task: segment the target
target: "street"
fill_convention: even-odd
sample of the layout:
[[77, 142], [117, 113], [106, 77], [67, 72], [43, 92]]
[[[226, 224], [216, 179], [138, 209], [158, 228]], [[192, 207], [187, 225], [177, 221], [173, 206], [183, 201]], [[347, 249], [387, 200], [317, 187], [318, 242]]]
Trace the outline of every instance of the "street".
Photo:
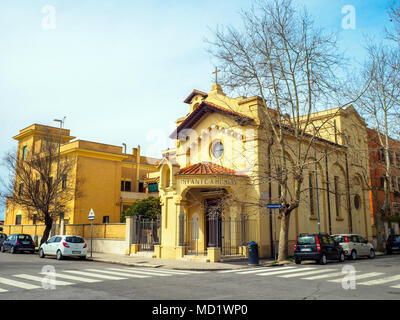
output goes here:
[[[0, 300], [44, 300], [48, 299], [61, 300], [110, 300], [115, 299], [126, 300], [321, 300], [342, 299], [359, 300], [363, 299], [374, 300], [396, 300], [400, 298], [400, 253], [389, 256], [380, 256], [375, 259], [360, 259], [356, 261], [347, 260], [343, 263], [331, 262], [323, 266], [310, 262], [304, 262], [300, 265], [291, 265], [283, 267], [251, 267], [239, 270], [204, 271], [175, 270], [163, 268], [138, 268], [115, 264], [71, 259], [59, 261], [54, 258], [39, 259], [38, 255], [1, 253], [0, 258]], [[55, 282], [48, 281], [54, 276], [51, 272], [55, 272]], [[342, 273], [343, 267], [346, 273]]]

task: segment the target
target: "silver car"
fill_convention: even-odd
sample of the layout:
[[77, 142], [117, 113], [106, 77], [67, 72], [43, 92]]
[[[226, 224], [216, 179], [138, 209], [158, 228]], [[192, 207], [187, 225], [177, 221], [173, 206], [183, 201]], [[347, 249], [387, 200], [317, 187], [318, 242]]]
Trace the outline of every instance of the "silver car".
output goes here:
[[374, 246], [361, 236], [357, 234], [333, 234], [334, 240], [343, 248], [345, 256], [355, 261], [359, 256], [365, 256], [371, 259], [375, 258], [375, 251]]

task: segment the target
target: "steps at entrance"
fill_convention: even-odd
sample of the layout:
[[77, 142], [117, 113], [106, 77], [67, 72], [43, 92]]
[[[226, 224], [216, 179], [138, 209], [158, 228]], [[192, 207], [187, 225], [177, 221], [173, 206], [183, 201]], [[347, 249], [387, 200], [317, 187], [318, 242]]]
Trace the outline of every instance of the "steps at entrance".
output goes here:
[[248, 259], [243, 255], [232, 255], [228, 256], [222, 256], [221, 258], [221, 262], [234, 262], [245, 261]]
[[130, 254], [130, 256], [141, 257], [153, 258], [154, 254], [154, 252], [152, 251], [139, 251], [135, 254]]

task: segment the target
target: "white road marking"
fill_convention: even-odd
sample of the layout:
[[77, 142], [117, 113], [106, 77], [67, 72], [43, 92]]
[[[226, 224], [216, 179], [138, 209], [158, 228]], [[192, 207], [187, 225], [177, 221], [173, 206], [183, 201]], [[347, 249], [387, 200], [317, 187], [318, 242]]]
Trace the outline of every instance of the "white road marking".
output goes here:
[[0, 293], [4, 292], [8, 292], [8, 290], [2, 289], [0, 287]]
[[151, 276], [146, 275], [132, 274], [128, 274], [125, 272], [110, 271], [106, 270], [98, 269], [84, 269], [87, 271], [94, 272], [98, 272], [112, 275], [128, 277], [133, 278], [148, 278]]
[[322, 269], [318, 270], [310, 271], [296, 273], [287, 275], [282, 275], [278, 277], [287, 278], [298, 277], [310, 275], [320, 273], [328, 272], [333, 271], [337, 271], [337, 269]]
[[[293, 268], [295, 269], [288, 270], [278, 271], [262, 273], [258, 273], [257, 275], [260, 276], [266, 276], [280, 274], [296, 272], [300, 271], [299, 270], [298, 268]], [[301, 268], [301, 270], [312, 270], [316, 268], [314, 268]]]
[[[376, 277], [381, 275], [385, 273], [379, 273], [375, 272], [373, 273], [368, 273], [364, 274], [356, 275], [355, 279], [356, 281], [362, 279]], [[328, 282], [339, 283], [341, 283], [343, 279], [337, 279], [333, 280], [328, 280]], [[348, 275], [349, 274], [346, 273], [342, 274], [343, 277], [348, 276]]]
[[134, 270], [130, 270], [113, 268], [108, 268], [106, 269], [113, 270], [127, 273], [125, 272], [136, 274], [141, 274], [155, 276], [172, 276], [172, 274], [157, 273], [149, 271]]
[[[246, 271], [239, 271], [235, 274], [249, 274], [253, 273], [264, 272], [269, 271], [267, 272], [273, 271], [284, 270], [288, 269], [292, 269], [296, 267], [276, 267], [261, 268], [260, 266], [260, 268], [248, 270]], [[275, 268], [275, 270], [273, 269]]]
[[[45, 278], [46, 277], [41, 277], [25, 274], [21, 274], [13, 276], [24, 279], [29, 280], [40, 282], [42, 283], [42, 282]], [[68, 282], [67, 282], [49, 278], [48, 281], [49, 284], [53, 284], [57, 286], [71, 285], [74, 283]]]
[[104, 275], [96, 274], [88, 272], [79, 271], [75, 270], [65, 270], [64, 272], [72, 273], [76, 274], [81, 275], [98, 278], [110, 280], [125, 280], [129, 278], [118, 277], [109, 275]]
[[227, 270], [217, 271], [217, 273], [229, 273], [241, 271], [246, 270], [250, 270], [246, 268], [242, 268], [244, 269], [239, 269]]
[[31, 289], [38, 289], [42, 288], [40, 287], [39, 286], [26, 283], [13, 280], [5, 278], [0, 278], [0, 282], [1, 284], [5, 284], [11, 286], [17, 287], [30, 290]]
[[192, 274], [199, 274], [208, 273], [206, 272], [186, 270], [177, 270], [163, 269], [159, 269], [155, 270], [147, 268], [139, 268], [133, 267], [135, 268], [127, 268], [122, 270], [136, 270], [150, 272], [150, 271], [156, 273], [162, 273], [178, 275], [181, 274], [181, 275]]
[[[86, 278], [70, 275], [63, 274], [59, 273], [56, 273], [56, 278], [63, 278], [78, 281], [89, 283], [90, 283], [102, 282], [102, 280], [96, 279], [92, 279]], [[47, 275], [49, 273], [43, 273], [45, 272], [39, 274], [43, 275]]]
[[395, 276], [389, 277], [373, 280], [361, 283], [358, 283], [358, 285], [377, 285], [400, 280], [400, 275]]
[[[335, 273], [334, 273], [323, 275], [319, 275], [310, 277], [302, 278], [300, 279], [307, 280], [315, 280], [327, 278], [340, 277], [338, 276], [342, 277], [345, 276], [345, 273], [339, 272]], [[356, 272], [358, 272], [357, 270]]]
[[395, 285], [397, 286], [391, 286], [391, 288], [395, 288], [400, 289], [400, 285]]

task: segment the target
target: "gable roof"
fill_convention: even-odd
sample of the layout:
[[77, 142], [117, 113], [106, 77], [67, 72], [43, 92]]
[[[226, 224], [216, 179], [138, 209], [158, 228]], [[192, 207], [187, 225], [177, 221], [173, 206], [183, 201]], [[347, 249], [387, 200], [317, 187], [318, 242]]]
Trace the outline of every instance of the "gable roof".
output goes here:
[[180, 131], [184, 129], [191, 128], [207, 113], [211, 113], [216, 112], [232, 117], [237, 122], [241, 125], [249, 122], [253, 121], [253, 119], [241, 113], [235, 112], [229, 109], [224, 108], [217, 105], [213, 103], [207, 101], [203, 101], [174, 131], [169, 137], [172, 139], [176, 139], [178, 136]]
[[227, 168], [210, 162], [201, 162], [181, 169], [176, 175], [221, 175], [242, 176], [246, 176], [243, 174], [239, 173], [232, 169]]
[[184, 103], [190, 104], [192, 100], [196, 95], [200, 95], [204, 97], [205, 99], [208, 95], [208, 94], [204, 92], [194, 89], [190, 95], [184, 100]]

